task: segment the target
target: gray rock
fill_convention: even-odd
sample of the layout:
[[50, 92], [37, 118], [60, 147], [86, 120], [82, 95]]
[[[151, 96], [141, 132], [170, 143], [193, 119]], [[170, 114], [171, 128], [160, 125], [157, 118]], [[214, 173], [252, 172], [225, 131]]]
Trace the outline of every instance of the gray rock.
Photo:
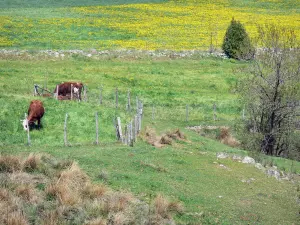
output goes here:
[[251, 179], [246, 180], [248, 179], [242, 179], [241, 181], [244, 183], [248, 183], [249, 184], [254, 181], [256, 180], [253, 178], [249, 178]]
[[255, 167], [260, 170], [264, 170], [265, 168], [266, 167], [262, 166], [263, 165], [259, 163], [255, 163]]
[[255, 164], [255, 160], [252, 158], [248, 156], [244, 157], [244, 159], [242, 161], [242, 163], [251, 164]]
[[229, 155], [227, 153], [221, 152], [216, 154], [218, 160], [219, 159], [224, 159], [229, 157]]
[[271, 169], [267, 169], [266, 171], [266, 173], [268, 176], [275, 177], [278, 181], [280, 178], [280, 173], [276, 170], [269, 168]]
[[240, 162], [243, 160], [243, 157], [238, 155], [233, 155], [232, 159]]

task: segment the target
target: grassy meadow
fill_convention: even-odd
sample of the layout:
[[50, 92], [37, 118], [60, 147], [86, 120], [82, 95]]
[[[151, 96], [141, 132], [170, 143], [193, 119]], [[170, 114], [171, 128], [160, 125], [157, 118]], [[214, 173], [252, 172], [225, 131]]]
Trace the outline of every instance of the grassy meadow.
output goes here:
[[[173, 200], [182, 202], [185, 208], [185, 213], [176, 216], [176, 222], [180, 224], [255, 224], [294, 223], [298, 220], [296, 200], [298, 186], [288, 181], [278, 181], [274, 178], [269, 178], [261, 171], [253, 167], [230, 160], [216, 160], [216, 152], [228, 152], [232, 154], [246, 155], [246, 152], [226, 146], [214, 140], [208, 139], [184, 128], [188, 125], [232, 125], [234, 120], [240, 119], [241, 105], [234, 91], [235, 83], [241, 73], [236, 71], [247, 64], [226, 59], [195, 56], [191, 58], [172, 59], [147, 57], [138, 59], [126, 58], [104, 57], [102, 60], [79, 56], [62, 59], [50, 58], [2, 59], [0, 63], [2, 76], [0, 82], [1, 90], [0, 101], [2, 107], [0, 117], [1, 124], [0, 147], [2, 154], [28, 154], [32, 152], [45, 152], [62, 159], [76, 160], [95, 183], [105, 183], [116, 190], [126, 190], [132, 192], [139, 198], [150, 203], [159, 192]], [[34, 83], [44, 85], [46, 80], [48, 90], [53, 90], [57, 82], [71, 80], [80, 80], [88, 86], [88, 102], [60, 101], [50, 98], [34, 97], [43, 100], [46, 110], [43, 120], [43, 129], [31, 131], [32, 146], [26, 147], [27, 136], [20, 123], [32, 97]], [[158, 149], [139, 139], [133, 148], [116, 143], [113, 121], [114, 116], [120, 116], [123, 123], [132, 118], [135, 110], [135, 95], [144, 101], [144, 112], [143, 127], [150, 126], [159, 134], [179, 127], [187, 136], [187, 141], [177, 141], [171, 146]], [[300, 166], [298, 162], [268, 158], [270, 162], [286, 172], [299, 171]], [[95, 135], [94, 114], [98, 110], [100, 117], [100, 146], [94, 146]], [[69, 113], [68, 130], [68, 139], [71, 147], [63, 147], [63, 124], [66, 111]], [[128, 89], [132, 91], [132, 112], [126, 112], [126, 98]], [[212, 105], [216, 101], [219, 121], [213, 121]], [[191, 113], [188, 122], [185, 121], [185, 104], [190, 104]], [[119, 108], [115, 109], [115, 86], [119, 91]], [[99, 86], [103, 86], [103, 105], [99, 104]], [[152, 105], [155, 105], [155, 121], [152, 120]], [[242, 179], [255, 179], [250, 183], [243, 183]], [[103, 173], [107, 175], [105, 181], [100, 177]]]
[[[0, 116], [2, 124], [5, 129], [1, 129], [1, 145], [12, 144], [23, 144], [25, 136], [19, 121], [23, 118], [32, 97], [34, 83], [44, 86], [53, 91], [57, 83], [70, 80], [81, 81], [87, 86], [88, 94], [88, 102], [59, 102], [51, 98], [42, 98], [46, 109], [43, 125], [48, 128], [39, 132], [32, 131], [34, 144], [60, 145], [63, 140], [63, 129], [65, 113], [69, 113], [70, 142], [74, 144], [79, 143], [91, 143], [94, 139], [95, 112], [100, 112], [101, 137], [104, 142], [110, 142], [115, 141], [115, 134], [112, 126], [114, 117], [119, 115], [124, 123], [133, 118], [136, 108], [136, 96], [144, 102], [145, 120], [151, 122], [153, 106], [155, 114], [155, 121], [171, 121], [176, 124], [190, 125], [196, 125], [200, 123], [213, 123], [213, 104], [217, 103], [218, 119], [217, 123], [226, 123], [240, 117], [242, 109], [236, 95], [231, 88], [235, 87], [238, 75], [231, 72], [244, 64], [233, 61], [213, 58], [205, 58], [166, 60], [167, 59], [153, 60], [146, 58], [138, 60], [126, 59], [107, 59], [99, 60], [87, 58], [75, 57], [67, 59], [60, 59], [12, 61], [0, 60], [2, 78], [0, 82], [1, 90], [1, 102], [2, 108]], [[128, 89], [131, 93], [131, 112], [126, 111]], [[115, 106], [115, 91], [117, 87], [119, 93], [118, 110]], [[99, 105], [100, 86], [103, 90], [103, 104]], [[185, 124], [187, 103], [189, 107], [189, 121]]]
[[[184, 50], [208, 50], [211, 43], [219, 50], [226, 29], [232, 17], [242, 22], [253, 39], [256, 34], [256, 24], [275, 23], [294, 28], [299, 39], [300, 29], [299, 2], [278, 0], [177, 1], [117, 0], [110, 4], [106, 1], [77, 1], [5, 0], [0, 2], [0, 155], [13, 154], [25, 156], [31, 153], [48, 153], [59, 159], [75, 160], [96, 184], [105, 184], [117, 191], [129, 191], [148, 204], [160, 193], [174, 201], [180, 201], [184, 206], [184, 212], [176, 215], [175, 220], [177, 224], [299, 224], [299, 183], [300, 163], [282, 158], [255, 156], [287, 173], [294, 172], [294, 181], [277, 180], [251, 165], [245, 164], [229, 159], [216, 159], [216, 153], [223, 152], [245, 156], [251, 153], [240, 149], [230, 147], [186, 129], [187, 126], [204, 125], [219, 125], [230, 126], [234, 135], [234, 124], [241, 119], [243, 104], [236, 93], [237, 81], [246, 75], [243, 71], [251, 63], [196, 53], [186, 57], [168, 56], [161, 54], [163, 50], [179, 51]], [[37, 84], [53, 92], [56, 85], [65, 81], [81, 81], [87, 86], [88, 102], [62, 101], [39, 96], [33, 98], [33, 85]], [[117, 142], [115, 137], [114, 118], [119, 115], [123, 125], [133, 118], [136, 108], [136, 96], [144, 102], [144, 109], [142, 133], [134, 147], [129, 147]], [[43, 129], [31, 131], [31, 146], [27, 146], [27, 136], [20, 121], [24, 116], [32, 99], [43, 100], [46, 112], [42, 120]], [[158, 135], [178, 128], [186, 134], [186, 140], [178, 140], [162, 148], [155, 148], [143, 140], [145, 127], [152, 127]], [[66, 53], [57, 57], [40, 52], [44, 49], [53, 50], [81, 49], [92, 56]], [[99, 146], [95, 145], [95, 112], [99, 112]], [[64, 120], [68, 112], [68, 147], [64, 147]], [[31, 216], [39, 212], [39, 206], [34, 204], [27, 206]], [[128, 90], [131, 94], [131, 111], [126, 110]], [[118, 109], [115, 105], [115, 91], [117, 87], [119, 94]], [[92, 49], [109, 51], [100, 55], [95, 55]], [[213, 120], [213, 107], [216, 103], [217, 121]], [[103, 104], [99, 104], [100, 87], [102, 88]], [[152, 50], [153, 55], [145, 54], [139, 50]], [[186, 122], [186, 105], [189, 105], [189, 118]], [[4, 52], [17, 49], [17, 52]], [[30, 51], [22, 53], [23, 48]]]

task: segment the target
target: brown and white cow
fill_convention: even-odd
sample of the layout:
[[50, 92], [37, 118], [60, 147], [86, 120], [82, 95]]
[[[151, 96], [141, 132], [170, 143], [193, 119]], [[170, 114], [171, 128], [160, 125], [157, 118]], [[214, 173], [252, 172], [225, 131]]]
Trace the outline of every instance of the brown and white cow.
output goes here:
[[[70, 96], [71, 94], [71, 84], [73, 87], [73, 93], [75, 97], [76, 95], [78, 99], [81, 100], [81, 93], [83, 86], [84, 85], [80, 82], [65, 82], [60, 84], [55, 87], [54, 94], [58, 94], [58, 96]], [[58, 92], [57, 91], [57, 86], [58, 88]]]
[[30, 105], [28, 111], [28, 116], [26, 119], [22, 120], [22, 123], [25, 131], [26, 129], [26, 131], [30, 128], [28, 127], [34, 125], [37, 120], [38, 124], [38, 129], [40, 128], [41, 124], [41, 118], [43, 117], [45, 110], [43, 106], [43, 103], [39, 100], [32, 100], [30, 103]]

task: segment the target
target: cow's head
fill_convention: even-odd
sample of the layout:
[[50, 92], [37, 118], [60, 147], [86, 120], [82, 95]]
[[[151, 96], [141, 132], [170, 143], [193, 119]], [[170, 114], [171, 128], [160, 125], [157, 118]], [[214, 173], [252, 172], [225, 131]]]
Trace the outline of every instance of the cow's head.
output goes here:
[[25, 120], [21, 120], [23, 127], [25, 131], [28, 131], [29, 127], [29, 124], [27, 119], [23, 119]]
[[74, 87], [73, 90], [74, 94], [78, 94], [79, 92], [79, 88]]

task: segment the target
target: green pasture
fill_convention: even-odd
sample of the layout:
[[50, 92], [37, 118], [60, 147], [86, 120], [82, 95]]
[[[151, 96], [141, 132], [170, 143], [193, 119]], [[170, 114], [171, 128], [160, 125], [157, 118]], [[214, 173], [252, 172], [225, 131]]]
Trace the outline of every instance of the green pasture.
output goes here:
[[[261, 171], [252, 166], [228, 160], [216, 160], [215, 151], [239, 152], [237, 154], [246, 154], [240, 151], [232, 149], [214, 141], [198, 136], [191, 132], [185, 131], [188, 138], [193, 143], [178, 142], [169, 147], [157, 149], [139, 140], [135, 147], [126, 147], [119, 144], [101, 144], [97, 146], [91, 145], [67, 147], [37, 146], [30, 147], [18, 146], [8, 146], [3, 148], [3, 153], [24, 154], [31, 152], [46, 152], [59, 158], [76, 160], [79, 164], [92, 178], [94, 182], [105, 183], [116, 190], [126, 190], [133, 193], [142, 200], [150, 202], [158, 193], [162, 193], [170, 199], [180, 201], [184, 204], [185, 212], [176, 217], [177, 224], [290, 224], [296, 224], [299, 218], [298, 213], [299, 208], [296, 202], [297, 194], [297, 186], [289, 181], [278, 181], [274, 178], [268, 177]], [[251, 184], [241, 180], [250, 180], [252, 178]]]
[[[22, 60], [13, 57], [0, 60], [1, 75], [0, 80], [0, 126], [0, 150], [2, 154], [27, 154], [31, 152], [46, 152], [59, 158], [76, 160], [95, 182], [103, 182], [115, 189], [128, 190], [144, 201], [150, 202], [158, 193], [162, 193], [172, 199], [181, 201], [185, 207], [185, 212], [176, 217], [177, 224], [296, 224], [299, 219], [297, 202], [297, 185], [287, 181], [278, 181], [274, 178], [269, 178], [261, 171], [254, 167], [229, 160], [216, 160], [216, 152], [228, 152], [232, 154], [247, 155], [245, 151], [234, 149], [185, 129], [186, 125], [231, 125], [240, 118], [242, 106], [235, 92], [236, 81], [243, 75], [238, 69], [248, 64], [225, 59], [195, 56], [190, 58], [178, 59], [155, 58], [143, 57], [139, 59], [108, 57], [97, 59], [76, 56], [64, 59], [50, 58], [26, 58]], [[147, 125], [154, 128], [158, 134], [177, 128], [185, 133], [188, 141], [179, 141], [158, 150], [140, 139], [133, 147], [128, 147], [116, 142], [113, 120], [116, 116], [120, 116], [123, 124], [134, 116], [136, 95], [144, 102], [143, 130]], [[33, 97], [33, 84], [45, 85], [50, 90], [54, 90], [56, 84], [69, 80], [82, 82], [88, 86], [88, 102], [60, 101], [51, 98]], [[26, 146], [27, 137], [21, 126], [20, 118], [22, 119], [30, 101], [36, 98], [43, 100], [47, 112], [42, 120], [43, 128], [39, 131], [34, 129], [31, 133], [32, 146]], [[287, 160], [270, 159], [273, 163], [287, 172], [300, 170], [300, 163]], [[63, 147], [63, 126], [65, 113], [69, 113], [68, 136], [70, 147]], [[95, 147], [95, 123], [94, 114], [99, 111], [100, 135], [100, 145]], [[131, 91], [132, 112], [126, 112], [127, 90]], [[185, 120], [186, 103], [190, 105], [191, 114], [187, 123]], [[212, 106], [215, 102], [217, 106], [217, 121], [213, 121]], [[119, 90], [119, 102], [118, 109], [115, 108], [115, 87]], [[99, 89], [102, 85], [103, 91], [103, 105], [99, 104]], [[153, 105], [155, 109], [155, 120], [152, 120], [152, 109]], [[250, 184], [241, 181], [254, 179]], [[226, 165], [226, 169], [219, 164]]]
[[[151, 122], [153, 111], [155, 115], [155, 122], [166, 121], [177, 124], [190, 125], [226, 123], [241, 117], [242, 106], [234, 92], [237, 80], [242, 74], [232, 73], [234, 69], [245, 64], [232, 61], [212, 58], [200, 59], [152, 60], [146, 58], [138, 60], [124, 59], [110, 59], [100, 60], [74, 57], [66, 60], [38, 60], [10, 61], [4, 60], [0, 61], [1, 78], [0, 83], [1, 91], [0, 100], [2, 107], [0, 114], [2, 128], [0, 138], [1, 145], [12, 144], [23, 144], [25, 137], [20, 122], [27, 110], [30, 100], [34, 99], [33, 94], [34, 83], [42, 87], [46, 86], [52, 93], [56, 85], [64, 81], [81, 81], [87, 86], [88, 102], [81, 102], [57, 101], [52, 98], [34, 97], [40, 99], [44, 102], [46, 113], [43, 122], [45, 128], [41, 132], [37, 131], [32, 132], [33, 145], [37, 144], [60, 145], [63, 140], [63, 129], [65, 114], [69, 113], [69, 135], [71, 143], [91, 143], [94, 139], [95, 112], [99, 112], [100, 118], [100, 138], [105, 142], [115, 141], [113, 126], [113, 121], [116, 116], [120, 116], [123, 123], [127, 122], [132, 119], [136, 110], [136, 96], [143, 101], [144, 107], [145, 120]], [[131, 112], [126, 111], [127, 96], [129, 90], [131, 97]], [[218, 121], [213, 121], [213, 103], [216, 104]], [[103, 104], [99, 104], [100, 89], [102, 86]], [[116, 110], [116, 88], [118, 88], [118, 107]], [[187, 104], [189, 112], [188, 122], [185, 122]]]

